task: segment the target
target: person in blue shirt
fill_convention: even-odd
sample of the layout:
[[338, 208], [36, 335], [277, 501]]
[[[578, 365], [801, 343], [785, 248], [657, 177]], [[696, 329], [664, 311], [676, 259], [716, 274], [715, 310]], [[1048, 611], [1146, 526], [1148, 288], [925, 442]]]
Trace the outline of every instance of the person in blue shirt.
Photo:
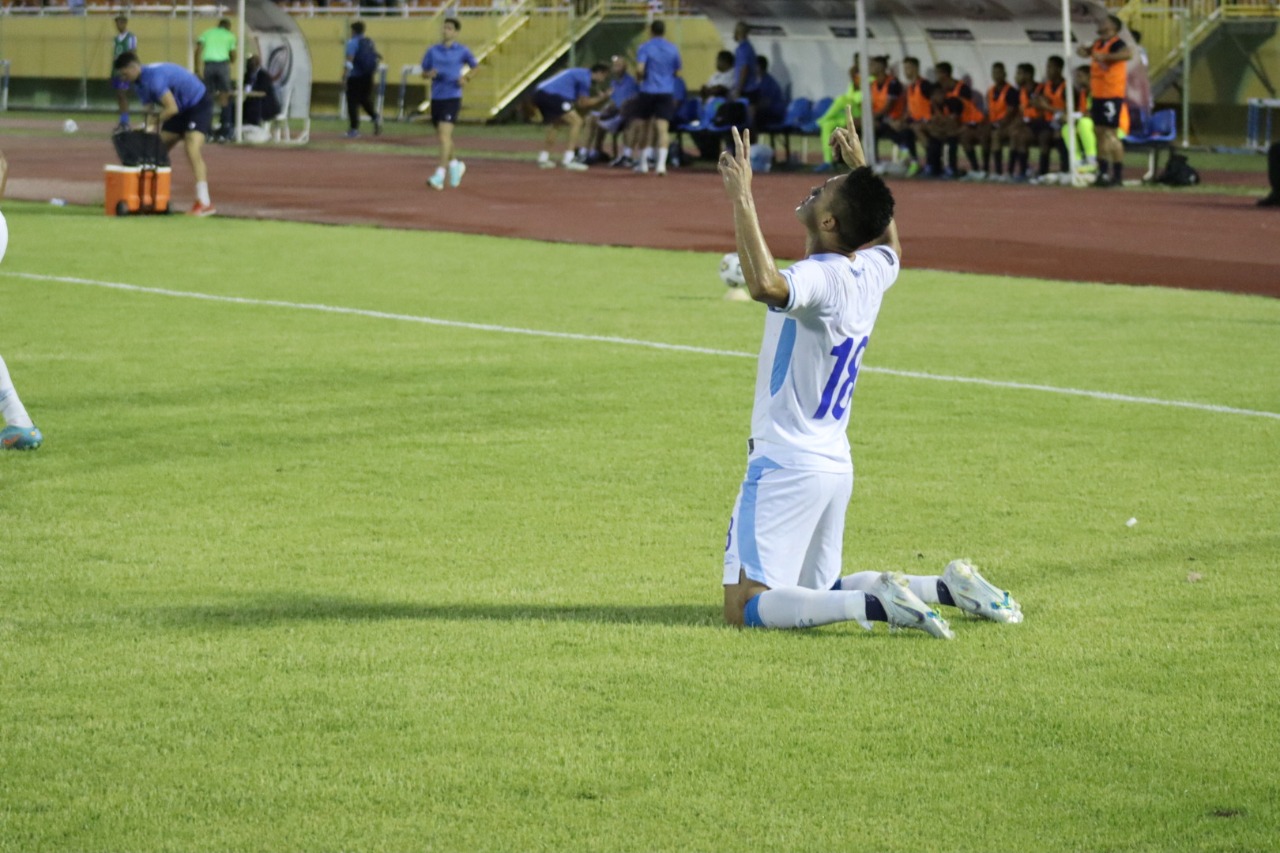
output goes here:
[[163, 143], [171, 150], [181, 139], [195, 178], [197, 199], [189, 214], [197, 216], [209, 216], [216, 212], [209, 198], [206, 166], [202, 156], [202, 147], [211, 130], [214, 102], [205, 85], [195, 74], [173, 63], [154, 63], [143, 66], [134, 52], [124, 52], [114, 61], [114, 69], [121, 78], [134, 86], [141, 102], [152, 114]]
[[592, 87], [603, 85], [609, 74], [609, 65], [598, 63], [590, 68], [568, 68], [537, 84], [534, 95], [534, 102], [542, 116], [546, 131], [544, 147], [538, 158], [539, 168], [555, 168], [555, 163], [550, 157], [549, 151], [555, 144], [558, 128], [563, 127], [568, 130], [562, 165], [570, 171], [584, 171], [589, 167], [585, 161], [585, 147], [582, 159], [575, 159], [577, 143], [584, 124], [581, 111], [590, 110], [608, 101], [612, 94], [610, 88], [593, 98], [591, 94]]
[[366, 35], [366, 27], [363, 21], [355, 21], [350, 26], [351, 38], [346, 42], [343, 81], [345, 87], [349, 126], [347, 138], [357, 138], [359, 134], [360, 108], [364, 109], [374, 122], [374, 136], [380, 135], [382, 131], [382, 120], [375, 107], [372, 96], [375, 75], [381, 58], [372, 39]]
[[443, 21], [441, 42], [429, 47], [425, 53], [421, 65], [423, 76], [431, 83], [431, 121], [437, 132], [440, 144], [440, 158], [438, 168], [428, 183], [433, 189], [444, 190], [447, 169], [449, 186], [458, 187], [466, 168], [465, 164], [456, 158], [453, 140], [453, 131], [461, 109], [462, 90], [467, 80], [467, 72], [477, 67], [477, 61], [470, 49], [455, 39], [461, 28], [460, 22], [454, 18], [447, 18]]
[[769, 63], [767, 57], [757, 55], [757, 66], [760, 80], [759, 93], [756, 105], [756, 121], [758, 127], [765, 128], [779, 124], [785, 117], [788, 102], [781, 86], [775, 78], [768, 73]]
[[736, 43], [734, 54], [734, 84], [731, 95], [734, 99], [745, 98], [752, 107], [757, 102], [760, 82], [757, 61], [757, 54], [749, 39], [750, 25], [744, 21], [739, 21], [735, 26], [733, 38]]
[[591, 112], [587, 118], [587, 139], [589, 147], [588, 158], [606, 162], [610, 157], [603, 151], [606, 134], [622, 135], [621, 146], [615, 138], [615, 156], [609, 166], [635, 166], [632, 160], [634, 129], [637, 123], [633, 121], [636, 99], [639, 93], [639, 84], [630, 73], [627, 60], [622, 56], [612, 56], [609, 83], [611, 90], [610, 100], [601, 110]]
[[644, 138], [646, 148], [636, 170], [647, 174], [649, 160], [654, 154], [654, 142], [657, 148], [656, 175], [666, 175], [669, 143], [669, 124], [674, 115], [676, 86], [682, 66], [680, 54], [675, 45], [665, 39], [665, 23], [656, 19], [650, 26], [651, 38], [640, 46], [637, 57], [640, 85], [640, 93], [637, 99], [636, 118], [647, 123]]

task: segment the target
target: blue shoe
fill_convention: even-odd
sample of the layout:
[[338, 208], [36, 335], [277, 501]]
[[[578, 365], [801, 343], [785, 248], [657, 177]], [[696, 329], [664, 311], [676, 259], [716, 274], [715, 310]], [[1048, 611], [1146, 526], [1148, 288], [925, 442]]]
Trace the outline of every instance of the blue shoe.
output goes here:
[[460, 161], [451, 162], [448, 168], [448, 174], [449, 186], [455, 188], [459, 186], [460, 182], [466, 171], [466, 164]]
[[823, 173], [833, 171], [834, 167], [832, 163], [828, 162], [824, 162], [813, 168], [813, 172], [818, 173]]
[[443, 171], [439, 170], [427, 181], [427, 185], [436, 190], [443, 190], [445, 185], [445, 176]]
[[346, 132], [345, 137], [348, 139], [354, 139], [359, 137], [360, 135], [359, 131], [355, 129], [351, 129]]
[[24, 428], [13, 426], [9, 426], [0, 431], [0, 448], [16, 450], [34, 450], [41, 446], [43, 439], [42, 433], [37, 427]]

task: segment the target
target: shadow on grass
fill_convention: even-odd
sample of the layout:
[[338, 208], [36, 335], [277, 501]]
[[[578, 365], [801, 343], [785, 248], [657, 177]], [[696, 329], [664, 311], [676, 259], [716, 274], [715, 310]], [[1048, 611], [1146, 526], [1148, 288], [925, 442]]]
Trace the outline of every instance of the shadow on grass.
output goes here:
[[240, 603], [157, 608], [143, 612], [144, 619], [174, 626], [197, 627], [247, 627], [276, 625], [294, 622], [327, 621], [433, 620], [444, 621], [564, 621], [571, 622], [684, 626], [718, 626], [722, 624], [720, 606], [674, 604], [645, 606], [604, 604], [594, 605], [514, 604], [429, 604], [406, 602], [385, 602], [335, 597], [289, 596], [281, 595], [255, 598]]

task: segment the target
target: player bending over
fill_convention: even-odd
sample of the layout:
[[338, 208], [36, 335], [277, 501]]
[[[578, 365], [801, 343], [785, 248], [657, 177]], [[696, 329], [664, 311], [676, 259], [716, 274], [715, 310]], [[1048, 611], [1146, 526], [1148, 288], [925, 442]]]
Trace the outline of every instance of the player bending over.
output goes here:
[[731, 517], [724, 563], [724, 610], [727, 623], [754, 627], [799, 628], [853, 620], [869, 630], [876, 621], [923, 630], [936, 637], [951, 639], [950, 627], [930, 605], [943, 603], [994, 621], [1012, 623], [1023, 619], [1018, 604], [963, 561], [950, 562], [942, 576], [910, 576], [866, 571], [841, 578], [844, 520], [853, 485], [853, 471], [846, 431], [856, 379], [883, 296], [898, 276], [901, 248], [893, 218], [894, 200], [885, 183], [868, 168], [850, 110], [846, 110], [847, 127], [833, 131], [832, 146], [852, 171], [816, 186], [795, 211], [806, 232], [805, 259], [780, 273], [762, 234], [751, 191], [750, 134], [734, 132], [734, 148], [721, 154], [719, 169], [733, 207], [737, 249], [751, 298], [769, 306], [758, 366], [747, 472]]

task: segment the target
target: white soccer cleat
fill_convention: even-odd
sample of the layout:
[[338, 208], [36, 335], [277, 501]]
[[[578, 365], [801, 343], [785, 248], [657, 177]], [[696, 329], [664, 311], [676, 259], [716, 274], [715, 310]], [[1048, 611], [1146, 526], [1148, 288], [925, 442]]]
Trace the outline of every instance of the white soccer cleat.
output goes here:
[[958, 608], [967, 613], [993, 621], [1008, 624], [1016, 624], [1024, 621], [1020, 606], [1007, 592], [996, 587], [982, 577], [972, 565], [964, 560], [954, 560], [946, 566], [942, 578]]
[[912, 628], [924, 631], [937, 638], [952, 640], [954, 636], [947, 623], [938, 613], [912, 592], [907, 581], [901, 574], [884, 572], [876, 580], [865, 594], [874, 596], [881, 602], [891, 628]]
[[585, 163], [575, 160], [564, 164], [564, 169], [571, 171], [584, 172], [589, 170], [589, 166]]
[[555, 161], [548, 159], [543, 160], [538, 160], [538, 167], [542, 169], [554, 169], [556, 165]]

